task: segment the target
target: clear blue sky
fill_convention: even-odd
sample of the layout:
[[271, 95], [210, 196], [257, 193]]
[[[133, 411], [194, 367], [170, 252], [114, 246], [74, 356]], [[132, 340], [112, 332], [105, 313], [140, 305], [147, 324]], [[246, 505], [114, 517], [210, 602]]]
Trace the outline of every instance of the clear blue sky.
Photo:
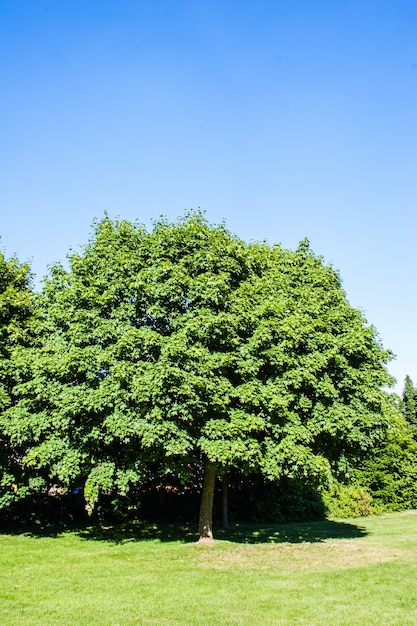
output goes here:
[[108, 214], [149, 224], [162, 213], [175, 220], [186, 208], [201, 207], [211, 222], [225, 221], [230, 230], [246, 241], [263, 239], [292, 249], [306, 235], [314, 251], [339, 269], [350, 303], [364, 311], [368, 321], [376, 326], [384, 344], [398, 355], [390, 370], [398, 378], [401, 391], [406, 372], [417, 382], [417, 2], [411, 0], [2, 0], [0, 4], [0, 175], [1, 247], [8, 257], [16, 253], [21, 261], [30, 259], [39, 282], [50, 264], [64, 259], [70, 247], [76, 249], [87, 241], [93, 218]]

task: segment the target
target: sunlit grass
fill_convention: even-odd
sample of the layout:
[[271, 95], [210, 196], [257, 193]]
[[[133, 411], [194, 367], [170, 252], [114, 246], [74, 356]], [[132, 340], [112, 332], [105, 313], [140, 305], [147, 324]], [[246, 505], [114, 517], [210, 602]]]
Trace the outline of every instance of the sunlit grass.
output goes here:
[[188, 528], [137, 526], [63, 533], [56, 537], [9, 533], [0, 536], [0, 623], [4, 625], [125, 625], [134, 624], [177, 625], [288, 624], [347, 625], [417, 625], [417, 511], [375, 517], [331, 522], [267, 526], [241, 525], [217, 534], [218, 539], [211, 545], [196, 545]]

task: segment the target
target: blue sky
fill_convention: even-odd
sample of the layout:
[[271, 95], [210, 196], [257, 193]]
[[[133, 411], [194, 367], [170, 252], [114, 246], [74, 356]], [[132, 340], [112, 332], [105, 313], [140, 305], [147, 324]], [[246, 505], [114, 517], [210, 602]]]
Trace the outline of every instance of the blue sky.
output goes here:
[[87, 241], [93, 219], [104, 213], [149, 224], [162, 213], [174, 220], [188, 208], [202, 207], [211, 222], [225, 221], [229, 229], [244, 240], [265, 240], [293, 249], [307, 235], [313, 249], [339, 270], [351, 305], [362, 309], [397, 358], [390, 368], [401, 390], [406, 372], [417, 382], [417, 280], [417, 4], [412, 0], [123, 0], [2, 0], [0, 7], [0, 69], [2, 92], [0, 103], [0, 175], [1, 247], [8, 257], [16, 253], [20, 260], [30, 260], [39, 282], [49, 266]]

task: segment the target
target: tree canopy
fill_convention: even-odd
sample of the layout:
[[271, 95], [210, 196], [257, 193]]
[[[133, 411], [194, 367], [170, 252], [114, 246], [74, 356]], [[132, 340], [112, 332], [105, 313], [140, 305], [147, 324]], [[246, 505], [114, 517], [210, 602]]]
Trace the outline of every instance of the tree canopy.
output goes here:
[[384, 387], [392, 382], [385, 367], [391, 356], [380, 344], [375, 329], [349, 304], [336, 271], [313, 253], [305, 239], [295, 252], [262, 243], [247, 244], [232, 235], [223, 225], [211, 226], [199, 212], [191, 212], [173, 224], [161, 218], [149, 233], [142, 225], [106, 218], [95, 224], [93, 236], [82, 252], [69, 254], [69, 271], [57, 264], [45, 284], [39, 304], [38, 339], [15, 364], [20, 373], [13, 390], [14, 402], [1, 413], [0, 426], [14, 446], [23, 451], [20, 462], [47, 482], [69, 489], [82, 485], [88, 507], [92, 510], [102, 493], [127, 493], [130, 487], [142, 481], [150, 462], [186, 480], [195, 464], [205, 467], [200, 520], [200, 536], [212, 537], [211, 510], [215, 476], [235, 467], [244, 474], [259, 473], [274, 482], [285, 476], [320, 483], [332, 474], [341, 476], [348, 471], [349, 460], [367, 452], [382, 438], [389, 421], [390, 404]]

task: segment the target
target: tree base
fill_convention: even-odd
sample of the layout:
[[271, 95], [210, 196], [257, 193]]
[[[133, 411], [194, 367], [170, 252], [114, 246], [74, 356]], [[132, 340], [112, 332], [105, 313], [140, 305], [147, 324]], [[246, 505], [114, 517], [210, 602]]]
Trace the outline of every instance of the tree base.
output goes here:
[[214, 544], [215, 542], [214, 538], [212, 537], [201, 537], [197, 540], [196, 545]]

